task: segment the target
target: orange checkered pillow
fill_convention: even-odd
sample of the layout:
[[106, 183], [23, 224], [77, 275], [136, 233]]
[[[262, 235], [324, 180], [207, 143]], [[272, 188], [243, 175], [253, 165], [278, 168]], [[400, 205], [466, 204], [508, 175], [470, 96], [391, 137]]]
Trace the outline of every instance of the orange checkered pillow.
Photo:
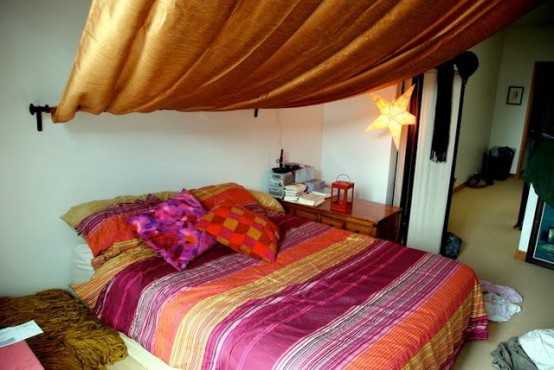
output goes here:
[[279, 235], [279, 231], [278, 227], [266, 217], [229, 201], [225, 201], [216, 205], [205, 215], [200, 219], [196, 225], [197, 228], [210, 234], [216, 238], [218, 242], [242, 254], [254, 257], [271, 262], [275, 260], [277, 252]]

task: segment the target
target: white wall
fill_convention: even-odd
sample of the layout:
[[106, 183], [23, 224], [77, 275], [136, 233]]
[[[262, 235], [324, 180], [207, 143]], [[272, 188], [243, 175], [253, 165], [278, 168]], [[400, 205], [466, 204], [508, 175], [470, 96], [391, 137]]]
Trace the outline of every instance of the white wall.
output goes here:
[[492, 127], [497, 85], [502, 53], [503, 39], [503, 33], [499, 33], [476, 46], [470, 50], [476, 54], [479, 60], [479, 68], [468, 80], [465, 91], [462, 117], [455, 174], [456, 181], [455, 186], [465, 183], [474, 173], [481, 172], [482, 156], [489, 148], [489, 140]]
[[[493, 146], [508, 146], [517, 149], [512, 165], [511, 173], [516, 173], [520, 146], [528, 107], [527, 107], [532, 78], [534, 61], [554, 61], [554, 28], [528, 28], [508, 29], [500, 32], [470, 49], [478, 55], [480, 67], [470, 78], [466, 88], [455, 176], [456, 186], [465, 182], [471, 175], [481, 170], [482, 153]], [[525, 86], [522, 106], [506, 105], [508, 86]]]
[[[364, 132], [365, 128], [378, 117], [379, 111], [369, 94], [364, 94], [336, 102], [325, 104], [324, 111], [323, 149], [322, 158], [322, 178], [328, 183], [334, 182], [339, 174], [347, 174], [355, 184], [355, 196], [367, 200], [383, 203], [390, 203], [390, 180], [395, 168], [390, 166], [396, 159], [396, 151], [388, 129], [383, 129]], [[394, 86], [374, 92], [387, 100], [395, 99], [396, 89]]]
[[[543, 27], [545, 28], [517, 29], [506, 31], [503, 60], [498, 87], [498, 94], [503, 94], [497, 97], [493, 131], [491, 138], [491, 145], [498, 145], [504, 140], [517, 149], [511, 171], [514, 174], [517, 170], [518, 158], [520, 154], [519, 150], [523, 133], [528, 107], [528, 102], [532, 79], [534, 63], [538, 61], [554, 61], [554, 27]], [[523, 252], [527, 251], [530, 239], [538, 197], [531, 187], [526, 205], [518, 249]], [[508, 86], [524, 86], [524, 92], [522, 106], [505, 105]], [[503, 127], [506, 127], [506, 132], [503, 132]]]
[[82, 240], [59, 218], [68, 208], [81, 202], [124, 194], [137, 194], [168, 189], [177, 190], [228, 181], [235, 181], [249, 187], [266, 190], [269, 168], [274, 167], [282, 143], [287, 153], [287, 159], [319, 166], [321, 159], [321, 142], [323, 119], [323, 106], [283, 110], [261, 110], [255, 119], [252, 110], [231, 112], [201, 113], [162, 112], [121, 116], [80, 114], [68, 125], [53, 125], [48, 114], [44, 118], [44, 132], [36, 132], [36, 119], [27, 112], [30, 103], [56, 105], [71, 67], [90, 2], [85, 0], [25, 0], [0, 3], [0, 126], [0, 155], [2, 207], [0, 213], [0, 295], [25, 294], [41, 289], [66, 286], [69, 281], [71, 248]]
[[[517, 148], [510, 173], [516, 173], [520, 148], [528, 107], [528, 100], [531, 87], [534, 64], [537, 61], [554, 61], [554, 27], [543, 27], [541, 28], [523, 28], [507, 29], [486, 40], [472, 49], [479, 57], [481, 65], [475, 75], [470, 78], [466, 91], [458, 160], [456, 169], [457, 185], [465, 181], [471, 172], [477, 157], [473, 159], [470, 153], [481, 146], [486, 135], [487, 125], [486, 118], [488, 114], [487, 106], [492, 95], [490, 88], [495, 88], [494, 109], [488, 147], [505, 146]], [[528, 200], [518, 250], [527, 251], [537, 200], [536, 194], [531, 189]], [[506, 105], [508, 86], [524, 86], [522, 105]], [[497, 62], [499, 47], [502, 53], [498, 67]], [[479, 132], [478, 119], [484, 125]]]
[[[517, 149], [510, 173], [516, 173], [521, 142], [528, 106], [528, 101], [532, 78], [533, 69], [535, 61], [554, 61], [554, 28], [548, 27], [546, 28], [511, 29], [505, 30], [503, 52], [497, 89], [494, 114], [490, 142], [490, 146], [509, 146]], [[507, 91], [509, 86], [524, 86], [524, 91], [522, 105], [506, 105]]]
[[[320, 175], [321, 170], [322, 134], [324, 115], [324, 105], [292, 109], [285, 109], [275, 110], [278, 122], [279, 140], [280, 145], [284, 150], [284, 158], [285, 162], [299, 163], [314, 166], [316, 177]], [[271, 160], [271, 167], [278, 167], [279, 151]]]

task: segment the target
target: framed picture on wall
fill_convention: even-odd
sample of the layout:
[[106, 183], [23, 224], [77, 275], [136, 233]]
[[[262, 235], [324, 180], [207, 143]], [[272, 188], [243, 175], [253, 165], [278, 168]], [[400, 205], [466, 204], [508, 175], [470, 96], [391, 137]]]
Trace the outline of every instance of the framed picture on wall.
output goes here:
[[522, 103], [522, 99], [524, 88], [525, 87], [519, 86], [509, 86], [507, 98], [507, 102], [506, 103], [510, 105], [521, 105]]
[[531, 233], [530, 242], [525, 261], [549, 268], [554, 269], [554, 207], [539, 199], [537, 205], [533, 226]]

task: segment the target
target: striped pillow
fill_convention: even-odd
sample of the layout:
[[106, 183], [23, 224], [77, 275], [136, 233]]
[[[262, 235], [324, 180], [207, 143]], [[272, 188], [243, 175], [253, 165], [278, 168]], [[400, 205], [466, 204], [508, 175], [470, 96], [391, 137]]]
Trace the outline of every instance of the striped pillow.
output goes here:
[[202, 204], [206, 210], [210, 210], [216, 205], [225, 201], [229, 201], [236, 204], [265, 216], [266, 212], [262, 206], [250, 192], [242, 186], [231, 182], [222, 184], [206, 186], [198, 189], [193, 189], [190, 191]]
[[242, 254], [271, 262], [275, 261], [278, 246], [279, 232], [278, 227], [266, 217], [229, 201], [225, 201], [214, 206], [205, 216], [200, 219], [196, 225], [197, 228], [214, 236], [218, 242]]
[[124, 245], [116, 244], [104, 250], [97, 256], [92, 258], [91, 265], [95, 271], [108, 261], [113, 258], [119, 256], [119, 255], [137, 247], [131, 244]]
[[146, 200], [148, 196], [152, 195], [162, 200], [168, 199], [179, 192], [174, 191], [163, 191], [150, 194], [132, 195], [122, 195], [107, 199], [102, 199], [94, 200], [79, 204], [72, 207], [60, 217], [64, 221], [73, 229], [87, 217], [97, 212], [101, 211], [114, 204], [131, 203], [141, 200]]
[[136, 235], [133, 228], [127, 222], [128, 218], [146, 211], [157, 204], [161, 203], [161, 200], [153, 195], [149, 194], [145, 200], [140, 200], [130, 203], [123, 203], [113, 204], [102, 210], [94, 213], [85, 218], [76, 225], [75, 229], [86, 241], [95, 257], [111, 247], [118, 250], [125, 251], [138, 246], [142, 242]]
[[150, 248], [144, 244], [126, 253], [121, 254], [111, 259], [96, 270], [92, 278], [87, 282], [70, 285], [76, 296], [80, 298], [89, 308], [93, 309], [102, 290], [110, 281], [115, 275], [133, 263], [148, 258], [155, 257], [156, 253]]
[[249, 192], [264, 209], [269, 216], [271, 212], [272, 213], [286, 213], [283, 207], [276, 198], [269, 194], [261, 191], [252, 189], [248, 189]]

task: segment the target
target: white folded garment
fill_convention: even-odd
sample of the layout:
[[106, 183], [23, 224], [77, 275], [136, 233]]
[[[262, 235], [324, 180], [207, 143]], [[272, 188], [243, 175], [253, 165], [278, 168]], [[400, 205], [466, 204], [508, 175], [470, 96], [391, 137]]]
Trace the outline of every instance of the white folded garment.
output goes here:
[[535, 364], [538, 370], [554, 370], [554, 329], [538, 329], [529, 332], [519, 337], [519, 343], [526, 353]]
[[518, 303], [522, 302], [523, 298], [515, 289], [508, 286], [502, 285], [494, 284], [485, 280], [480, 280], [481, 287], [484, 293], [494, 293], [508, 300], [513, 303]]
[[521, 310], [520, 306], [512, 303], [506, 299], [494, 293], [488, 293], [484, 295], [485, 304], [485, 308], [488, 318], [488, 320], [496, 322], [503, 322], [507, 321], [516, 313], [520, 312]]

